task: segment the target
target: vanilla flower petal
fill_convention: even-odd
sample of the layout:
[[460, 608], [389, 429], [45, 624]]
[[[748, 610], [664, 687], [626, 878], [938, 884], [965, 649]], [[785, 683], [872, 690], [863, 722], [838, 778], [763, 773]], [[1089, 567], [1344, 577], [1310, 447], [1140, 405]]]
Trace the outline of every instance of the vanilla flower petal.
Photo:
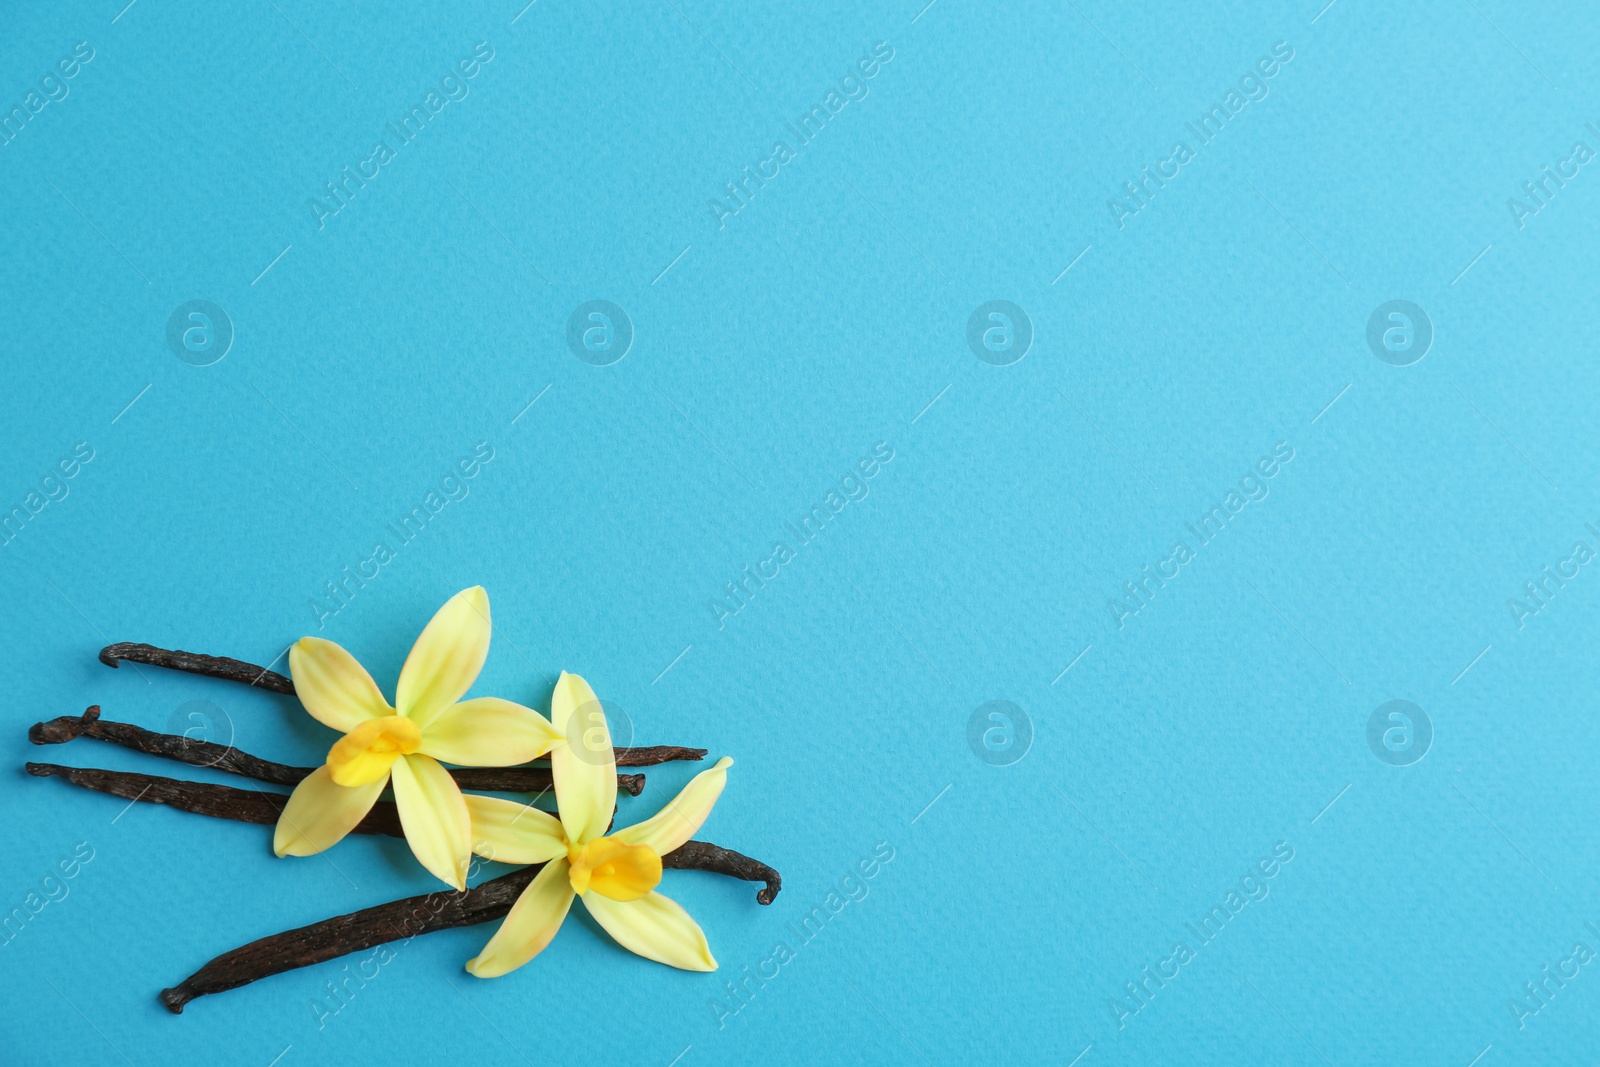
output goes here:
[[619, 831], [612, 836], [626, 843], [647, 845], [659, 855], [665, 855], [690, 840], [709, 815], [726, 784], [726, 771], [734, 762], [730, 757], [722, 757], [715, 766], [695, 776], [666, 807], [649, 819]]
[[474, 852], [488, 859], [511, 864], [536, 864], [567, 855], [568, 848], [561, 824], [556, 817], [531, 805], [477, 794], [464, 794], [471, 819]]
[[580, 845], [603, 835], [610, 823], [616, 802], [617, 784], [614, 751], [603, 711], [589, 684], [580, 677], [563, 671], [553, 691], [550, 722], [568, 740], [552, 749], [550, 755], [558, 809], [569, 840]]
[[487, 657], [491, 634], [489, 599], [482, 586], [464, 590], [454, 596], [436, 613], [413, 646], [403, 666], [397, 685], [395, 708], [423, 728], [462, 697], [476, 679]]
[[355, 729], [364, 721], [394, 713], [370, 675], [351, 654], [334, 642], [314, 637], [304, 637], [290, 648], [289, 663], [296, 694], [309, 713], [325, 725], [345, 733]]
[[362, 786], [348, 787], [334, 783], [330, 768], [324, 765], [300, 782], [293, 791], [276, 825], [274, 837], [275, 855], [309, 856], [323, 851], [346, 836], [374, 806], [387, 783], [387, 776]]
[[567, 915], [574, 897], [568, 878], [569, 863], [564, 857], [550, 861], [523, 891], [495, 934], [476, 957], [466, 964], [467, 971], [480, 978], [498, 977], [525, 964], [541, 952], [550, 943]]
[[529, 762], [546, 754], [562, 737], [541, 714], [517, 703], [494, 697], [484, 697], [461, 702], [447, 708], [423, 729], [420, 751], [444, 762], [473, 767], [512, 766]]
[[465, 800], [454, 780], [438, 762], [429, 756], [414, 753], [395, 760], [391, 774], [398, 813], [406, 839], [419, 862], [429, 871], [458, 890], [465, 890], [465, 876], [470, 861], [472, 834], [470, 818]]
[[581, 898], [592, 917], [622, 946], [638, 955], [679, 969], [695, 971], [715, 971], [717, 967], [704, 934], [699, 926], [679, 904], [658, 892], [652, 892], [637, 900], [619, 901], [591, 891]]

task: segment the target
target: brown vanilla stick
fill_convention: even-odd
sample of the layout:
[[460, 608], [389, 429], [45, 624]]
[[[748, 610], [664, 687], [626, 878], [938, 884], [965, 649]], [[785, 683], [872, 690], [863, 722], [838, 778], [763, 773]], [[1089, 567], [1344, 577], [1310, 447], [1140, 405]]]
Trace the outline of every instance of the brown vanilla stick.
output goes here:
[[[230, 658], [164, 649], [143, 643], [123, 642], [105, 646], [98, 655], [102, 662], [115, 668], [120, 660], [164, 667], [242, 683], [288, 695], [296, 693], [292, 679], [261, 667]], [[617, 766], [648, 766], [672, 761], [704, 759], [709, 750], [677, 746], [650, 746], [646, 747], [619, 747], [614, 750]]]
[[436, 930], [478, 924], [503, 917], [529, 882], [543, 868], [542, 864], [516, 870], [463, 892], [444, 891], [401, 899], [263, 938], [217, 956], [179, 984], [161, 991], [161, 1000], [172, 1013], [180, 1015], [187, 1004], [198, 997], [229, 990], [275, 974], [319, 963], [376, 946]]
[[[406, 898], [260, 939], [216, 957], [178, 985], [161, 991], [161, 999], [169, 1010], [178, 1015], [187, 1003], [201, 996], [232, 989], [278, 973], [323, 962], [386, 943], [438, 930], [475, 925], [502, 918], [543, 865], [522, 868], [463, 892], [445, 891]], [[712, 872], [767, 884], [756, 896], [761, 905], [770, 904], [782, 887], [778, 872], [754, 859], [707, 842], [691, 841], [663, 857], [663, 867]]]
[[[197, 814], [261, 825], [275, 825], [288, 798], [288, 794], [181, 780], [138, 773], [30, 762], [24, 765], [29, 773], [38, 777], [58, 777], [78, 787], [136, 801], [161, 804]], [[692, 841], [662, 859], [665, 867], [711, 871], [750, 881], [764, 881], [768, 885], [758, 893], [758, 902], [769, 905], [781, 887], [781, 877], [773, 868], [735, 852]], [[379, 801], [352, 832], [400, 837], [404, 836], [393, 801]]]
[[[40, 777], [59, 777], [79, 787], [137, 801], [163, 804], [194, 813], [255, 824], [275, 824], [287, 798], [286, 794], [179, 780], [144, 774], [30, 762], [25, 765], [30, 774]], [[762, 881], [767, 884], [756, 896], [761, 904], [770, 904], [781, 888], [781, 875], [771, 867], [736, 852], [692, 840], [662, 858], [664, 867], [710, 871], [749, 881]], [[353, 832], [404, 837], [393, 802], [381, 800]]]
[[61, 744], [83, 737], [104, 741], [144, 753], [196, 766], [207, 767], [277, 785], [294, 785], [313, 772], [314, 768], [293, 766], [257, 758], [232, 747], [180, 735], [160, 733], [129, 724], [101, 719], [100, 705], [90, 705], [81, 716], [62, 716], [32, 725], [28, 732], [29, 740], [36, 745]]
[[691, 840], [661, 858], [664, 868], [704, 871], [721, 874], [747, 881], [764, 881], [766, 886], [757, 892], [757, 902], [763, 905], [770, 905], [781, 890], [781, 876], [777, 870], [759, 861], [735, 851], [702, 841]]
[[[82, 788], [132, 800], [161, 804], [202, 815], [264, 825], [276, 824], [289, 794], [180, 780], [138, 773], [30, 762], [24, 768], [36, 777], [58, 777]], [[405, 837], [394, 802], [379, 800], [352, 832]]]
[[296, 692], [290, 678], [264, 668], [235, 659], [166, 649], [142, 643], [122, 642], [105, 646], [97, 657], [106, 665], [116, 668], [121, 660], [157, 666], [229, 680], [289, 695]]
[[[276, 785], [296, 785], [316, 768], [294, 766], [261, 759], [227, 745], [146, 730], [138, 726], [101, 719], [99, 705], [91, 705], [81, 717], [65, 716], [32, 725], [29, 730], [29, 741], [38, 745], [63, 743], [82, 737], [98, 739], [148, 754], [202, 767], [208, 767]], [[553, 787], [550, 769], [525, 766], [505, 768], [458, 768], [449, 770], [461, 788], [485, 791], [543, 793]], [[618, 787], [637, 797], [642, 791], [646, 780], [643, 774], [618, 774]]]
[[704, 759], [708, 753], [708, 749], [663, 745], [659, 746], [629, 747], [616, 747], [614, 751], [615, 765], [629, 767], [650, 766], [677, 761], [699, 761]]
[[[404, 899], [259, 940], [218, 957], [176, 987], [162, 991], [163, 1002], [176, 1014], [193, 998], [236, 987], [284, 971], [317, 963], [415, 934], [490, 921], [503, 916], [538, 868], [529, 866], [460, 894], [448, 891]], [[286, 794], [183, 781], [142, 774], [28, 762], [28, 773], [41, 777], [57, 776], [71, 784], [140, 802], [157, 803], [208, 816], [264, 825], [275, 824], [287, 798]], [[766, 884], [757, 894], [758, 903], [769, 905], [781, 889], [781, 877], [775, 869], [741, 853], [705, 842], [690, 841], [662, 858], [664, 868], [705, 871]], [[380, 800], [352, 832], [404, 837], [394, 803]]]
[[[178, 809], [208, 816], [264, 825], [276, 824], [289, 794], [186, 781], [137, 773], [29, 762], [24, 765], [30, 774], [40, 777], [59, 777], [79, 787], [137, 801], [167, 805]], [[400, 837], [404, 836], [394, 804], [390, 801], [379, 801], [352, 832]]]

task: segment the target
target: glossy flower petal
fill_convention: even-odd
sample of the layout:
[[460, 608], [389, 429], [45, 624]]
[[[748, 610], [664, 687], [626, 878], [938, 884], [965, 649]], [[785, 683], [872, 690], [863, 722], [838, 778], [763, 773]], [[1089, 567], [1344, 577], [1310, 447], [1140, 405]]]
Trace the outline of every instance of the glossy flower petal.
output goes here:
[[552, 694], [551, 723], [567, 740], [550, 751], [558, 811], [570, 842], [581, 845], [604, 834], [611, 821], [616, 801], [617, 784], [615, 760], [609, 730], [600, 704], [586, 680], [563, 671]]
[[292, 793], [276, 825], [273, 847], [276, 855], [308, 856], [323, 851], [346, 836], [373, 807], [387, 783], [387, 777], [356, 787], [341, 786], [333, 782], [330, 769], [323, 765], [298, 784]]
[[635, 901], [619, 901], [591, 892], [581, 898], [591, 915], [622, 946], [643, 957], [681, 969], [695, 971], [713, 971], [718, 968], [702, 930], [680, 905], [658, 892], [653, 892]]
[[443, 711], [423, 729], [420, 751], [444, 762], [473, 767], [501, 767], [526, 763], [548, 753], [561, 736], [544, 717], [534, 710], [501, 698], [483, 697], [454, 704]]
[[658, 855], [665, 855], [687, 842], [705, 821], [726, 784], [726, 769], [734, 764], [730, 757], [722, 757], [715, 766], [695, 776], [666, 807], [649, 819], [619, 831], [612, 836], [623, 842], [648, 846]]
[[552, 940], [566, 916], [574, 896], [569, 884], [567, 859], [559, 858], [548, 863], [524, 890], [495, 934], [476, 957], [466, 964], [466, 971], [480, 978], [496, 977], [522, 966], [542, 951]]
[[472, 839], [470, 818], [466, 803], [453, 778], [437, 761], [427, 756], [416, 754], [397, 759], [391, 771], [396, 805], [406, 839], [417, 859], [426, 869], [458, 890], [465, 889], [465, 876], [470, 860]]
[[434, 616], [411, 649], [398, 680], [395, 706], [399, 712], [424, 727], [464, 695], [476, 679], [487, 656], [491, 633], [489, 602], [486, 591], [480, 586], [464, 590], [451, 598]]
[[490, 860], [513, 864], [541, 863], [567, 854], [567, 844], [561, 824], [556, 817], [533, 806], [499, 798], [468, 793], [464, 795], [471, 819], [473, 851]]
[[297, 696], [310, 714], [325, 725], [346, 733], [370, 719], [393, 714], [393, 710], [384, 698], [370, 675], [351, 654], [333, 642], [315, 637], [303, 637], [290, 648], [289, 665]]

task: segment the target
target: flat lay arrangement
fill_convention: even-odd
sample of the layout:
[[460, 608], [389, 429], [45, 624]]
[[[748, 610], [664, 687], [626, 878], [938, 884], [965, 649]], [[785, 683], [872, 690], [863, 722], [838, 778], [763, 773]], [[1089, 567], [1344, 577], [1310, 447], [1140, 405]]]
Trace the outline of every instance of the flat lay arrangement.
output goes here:
[[[212, 742], [156, 733], [101, 718], [101, 708], [33, 725], [29, 740], [42, 746], [88, 736], [166, 758], [295, 789], [289, 794], [42, 763], [28, 763], [28, 772], [121, 797], [244, 822], [273, 822], [273, 850], [280, 856], [314, 856], [354, 832], [404, 837], [420, 864], [455, 891], [399, 901], [260, 940], [218, 957], [160, 997], [177, 1014], [193, 999], [433, 929], [505, 920], [466, 971], [481, 978], [501, 976], [527, 963], [551, 941], [575, 897], [617, 943], [642, 957], [685, 970], [711, 971], [718, 968], [703, 931], [679, 905], [655, 890], [666, 867], [712, 871], [766, 883], [757, 900], [770, 905], [782, 883], [777, 871], [739, 853], [692, 839], [722, 793], [731, 757], [700, 773], [656, 815], [610, 835], [618, 789], [638, 795], [643, 775], [618, 775], [617, 768], [704, 757], [704, 750], [667, 747], [614, 750], [601, 705], [585, 679], [563, 672], [556, 683], [549, 716], [495, 696], [463, 700], [488, 656], [492, 628], [487, 592], [477, 587], [457, 593], [429, 622], [404, 662], [392, 707], [359, 662], [337, 644], [310, 636], [292, 646], [289, 678], [238, 661], [131, 645], [108, 646], [101, 659], [151, 663], [293, 694], [316, 720], [344, 733], [317, 769], [284, 766]], [[522, 868], [467, 889], [472, 854]], [[463, 788], [555, 796], [555, 815], [522, 800], [463, 792]], [[549, 770], [524, 766], [548, 754]]]

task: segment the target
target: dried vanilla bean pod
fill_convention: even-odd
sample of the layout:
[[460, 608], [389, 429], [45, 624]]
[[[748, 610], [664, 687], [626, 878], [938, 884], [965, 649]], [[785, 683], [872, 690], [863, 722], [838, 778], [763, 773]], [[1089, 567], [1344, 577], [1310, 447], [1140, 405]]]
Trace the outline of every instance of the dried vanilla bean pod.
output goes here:
[[[520, 766], [505, 768], [446, 768], [462, 789], [491, 792], [514, 792], [539, 794], [553, 790], [552, 771], [548, 768]], [[617, 774], [619, 788], [634, 796], [640, 795], [645, 785], [646, 775], [634, 774]]]
[[[186, 781], [137, 773], [30, 762], [24, 765], [29, 774], [40, 777], [58, 777], [79, 787], [136, 801], [167, 805], [178, 809], [208, 816], [264, 825], [275, 825], [289, 794]], [[392, 801], [379, 801], [352, 832], [404, 837], [397, 811]]]
[[[143, 643], [122, 642], [106, 646], [99, 652], [99, 659], [108, 666], [117, 667], [120, 660], [164, 667], [241, 683], [288, 695], [295, 695], [292, 679], [261, 667], [231, 658], [164, 649]], [[648, 766], [672, 761], [704, 759], [709, 750], [679, 746], [616, 747], [615, 754], [617, 766]], [[476, 786], [472, 788], [514, 788]]]
[[446, 891], [405, 898], [260, 939], [214, 958], [179, 984], [161, 991], [160, 998], [169, 1011], [180, 1015], [186, 1004], [198, 997], [232, 989], [272, 975], [326, 961], [386, 943], [437, 930], [476, 924], [502, 918], [543, 864], [511, 872], [464, 892]]
[[[132, 800], [161, 804], [197, 814], [243, 822], [268, 825], [275, 824], [289, 798], [288, 794], [174, 779], [138, 773], [30, 762], [24, 768], [32, 775], [39, 777], [57, 777], [82, 788]], [[381, 799], [351, 832], [404, 837], [394, 802]]]
[[708, 749], [677, 746], [660, 745], [639, 747], [618, 747], [614, 749], [615, 764], [620, 767], [652, 766], [675, 761], [699, 761], [704, 759], [708, 753]]
[[757, 902], [769, 906], [781, 890], [781, 876], [777, 870], [744, 854], [703, 841], [691, 840], [661, 858], [664, 868], [704, 871], [721, 874], [747, 881], [759, 881], [767, 883], [757, 894]]
[[[233, 988], [277, 973], [334, 958], [414, 934], [490, 921], [502, 917], [539, 867], [527, 867], [462, 893], [447, 891], [404, 899], [263, 939], [218, 957], [182, 983], [161, 993], [164, 1004], [176, 1014], [194, 997]], [[159, 803], [199, 814], [262, 825], [275, 824], [288, 795], [132, 773], [28, 762], [28, 773], [41, 777], [57, 776], [72, 784], [138, 802]], [[780, 874], [768, 865], [730, 849], [693, 839], [662, 858], [664, 868], [704, 871], [766, 884], [757, 894], [758, 903], [769, 905], [781, 889]], [[404, 837], [394, 803], [380, 800], [352, 832]]]
[[292, 696], [296, 692], [290, 678], [264, 668], [235, 659], [161, 648], [143, 643], [121, 642], [106, 646], [98, 653], [100, 661], [113, 668], [118, 667], [120, 660], [157, 666], [234, 681]]
[[29, 727], [29, 740], [36, 745], [59, 744], [83, 737], [104, 741], [147, 754], [201, 767], [207, 767], [278, 785], [294, 785], [314, 771], [314, 767], [298, 767], [257, 758], [232, 747], [185, 736], [155, 732], [134, 725], [101, 719], [100, 705], [90, 705], [81, 716], [61, 716]]
[[[166, 805], [199, 814], [257, 824], [275, 824], [288, 794], [185, 781], [137, 773], [29, 762], [25, 766], [30, 774], [40, 777], [59, 777], [79, 787], [129, 799]], [[781, 875], [772, 867], [736, 852], [700, 841], [691, 841], [663, 857], [663, 867], [710, 871], [749, 881], [766, 882], [756, 899], [769, 905], [781, 889]], [[393, 802], [381, 800], [353, 832], [403, 837]]]
[[[198, 997], [235, 988], [272, 975], [326, 961], [386, 943], [438, 930], [474, 925], [502, 918], [543, 864], [522, 868], [463, 892], [445, 891], [406, 898], [260, 939], [216, 957], [184, 981], [161, 992], [161, 1000], [172, 1013], [181, 1013], [185, 1005]], [[756, 896], [761, 905], [770, 904], [781, 888], [778, 872], [754, 859], [707, 842], [690, 841], [662, 858], [666, 868], [706, 871], [768, 884]]]
[[[24, 764], [27, 772], [37, 777], [57, 777], [82, 788], [132, 800], [165, 805], [198, 814], [261, 825], [275, 825], [289, 794], [173, 779], [139, 773], [31, 762]], [[711, 871], [750, 881], [764, 881], [768, 885], [758, 893], [758, 902], [768, 905], [781, 888], [780, 876], [773, 868], [737, 853], [693, 840], [662, 859], [664, 866]], [[379, 801], [352, 832], [404, 837], [393, 801]]]
[[[295, 786], [316, 768], [294, 766], [261, 759], [233, 747], [176, 735], [155, 732], [133, 725], [100, 719], [100, 706], [92, 704], [81, 717], [63, 716], [31, 726], [28, 739], [38, 745], [64, 743], [83, 736], [196, 766], [207, 767], [277, 785]], [[484, 791], [541, 793], [553, 788], [550, 769], [524, 766], [505, 768], [458, 768], [449, 770], [461, 788]], [[618, 774], [618, 787], [637, 797], [642, 791], [646, 780], [643, 774]]]

